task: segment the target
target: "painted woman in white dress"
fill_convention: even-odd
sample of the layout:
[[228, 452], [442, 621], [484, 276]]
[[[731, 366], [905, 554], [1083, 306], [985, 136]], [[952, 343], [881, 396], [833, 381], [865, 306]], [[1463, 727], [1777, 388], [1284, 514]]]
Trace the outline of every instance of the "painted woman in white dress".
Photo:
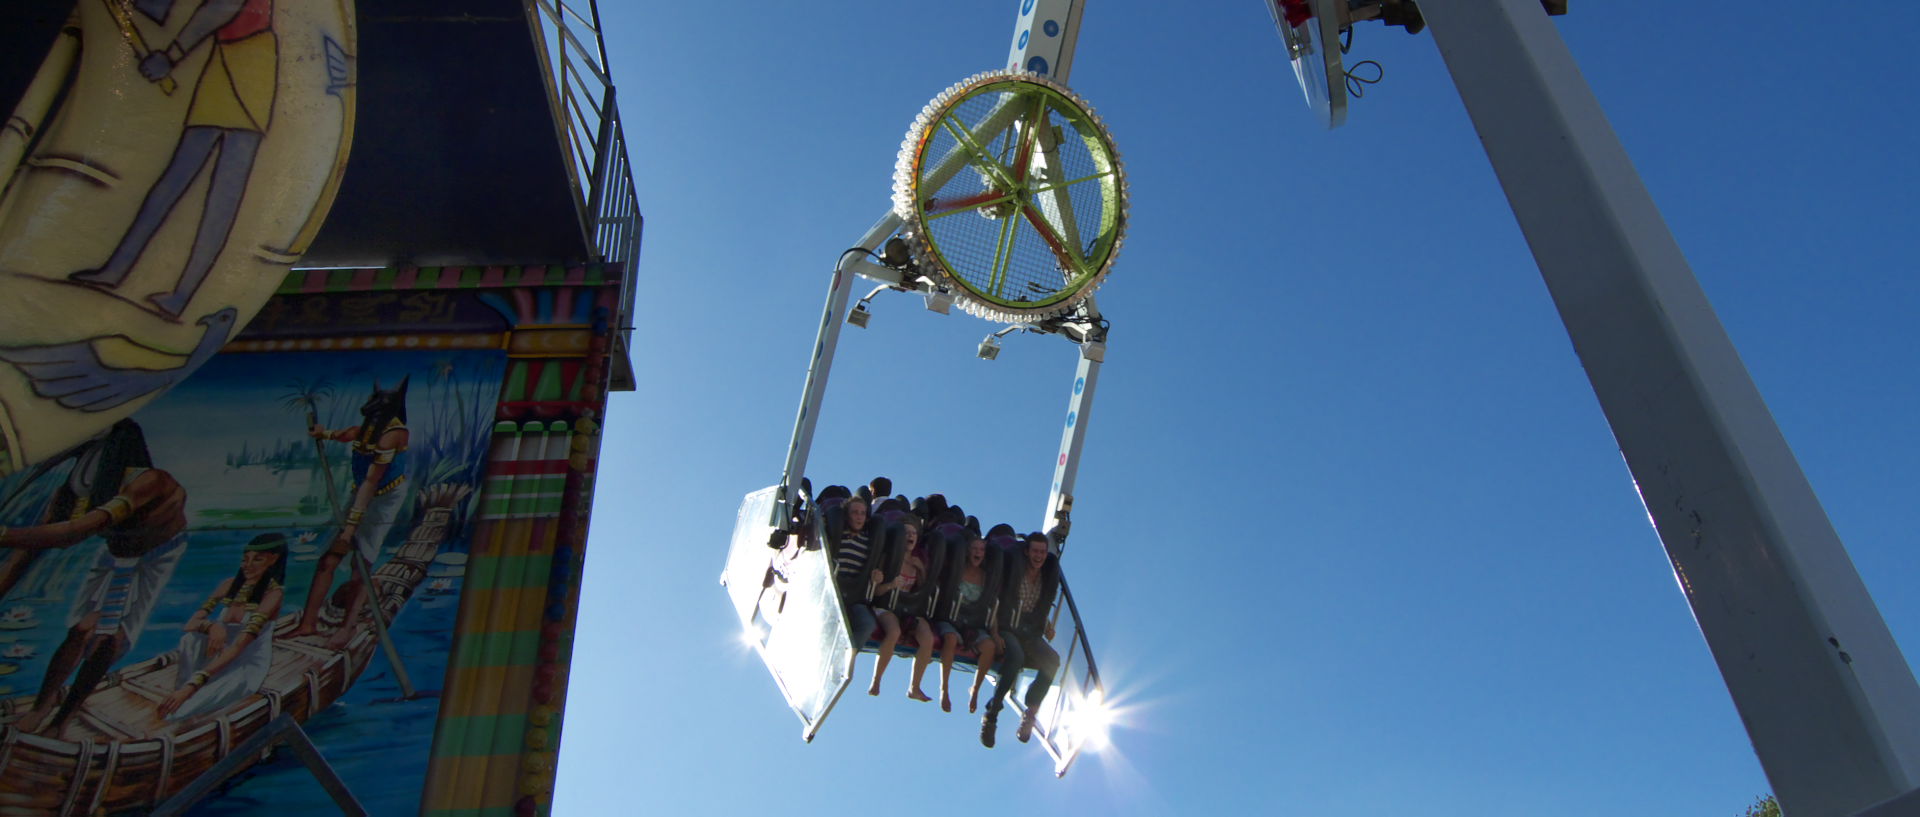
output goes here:
[[288, 547], [284, 534], [268, 533], [256, 537], [244, 548], [237, 574], [223, 581], [184, 626], [179, 648], [179, 687], [158, 705], [158, 714], [175, 722], [224, 709], [256, 692], [268, 676], [273, 652], [273, 624], [281, 608]]

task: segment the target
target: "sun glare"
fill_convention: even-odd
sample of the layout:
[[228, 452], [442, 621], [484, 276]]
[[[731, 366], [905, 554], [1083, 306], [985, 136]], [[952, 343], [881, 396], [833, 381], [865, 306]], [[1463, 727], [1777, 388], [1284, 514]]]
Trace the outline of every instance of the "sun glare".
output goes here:
[[1100, 691], [1096, 690], [1078, 700], [1072, 710], [1073, 731], [1085, 740], [1084, 749], [1095, 752], [1102, 752], [1110, 746], [1110, 732], [1118, 717], [1118, 711], [1106, 701]]

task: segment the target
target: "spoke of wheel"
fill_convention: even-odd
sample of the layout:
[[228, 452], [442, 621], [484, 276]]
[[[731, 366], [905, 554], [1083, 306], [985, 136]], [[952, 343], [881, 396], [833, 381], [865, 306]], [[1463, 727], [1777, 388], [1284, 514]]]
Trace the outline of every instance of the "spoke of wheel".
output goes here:
[[937, 209], [931, 208], [925, 209], [925, 220], [930, 221], [961, 213], [974, 212], [1008, 202], [1017, 199], [1016, 193], [1002, 193], [997, 190], [990, 190], [974, 196], [966, 197], [952, 202], [941, 204]]
[[1010, 217], [1002, 220], [1000, 235], [996, 244], [996, 254], [988, 285], [988, 291], [994, 297], [1000, 297], [1012, 260], [1013, 240], [1017, 232], [1013, 228], [1016, 221]]
[[1035, 135], [1038, 128], [1045, 127], [1046, 95], [1035, 93], [1035, 113], [1029, 118], [1022, 129], [1020, 142], [1013, 172], [1014, 179], [1021, 182], [1025, 181], [1035, 142]]
[[1023, 203], [1021, 211], [1040, 236], [1046, 242], [1069, 273], [1069, 281], [1086, 273], [1086, 262], [1078, 257], [1077, 248], [1069, 248], [1060, 240], [1039, 210], [1030, 203]]
[[1043, 187], [1030, 189], [1029, 193], [1034, 194], [1047, 193], [1081, 183], [1113, 175], [1113, 171], [1110, 170]]
[[954, 124], [951, 117], [941, 117], [940, 122], [975, 159], [978, 165], [998, 179], [1004, 187], [1011, 188], [1015, 185], [1007, 176], [1005, 169], [1000, 165], [962, 129]]

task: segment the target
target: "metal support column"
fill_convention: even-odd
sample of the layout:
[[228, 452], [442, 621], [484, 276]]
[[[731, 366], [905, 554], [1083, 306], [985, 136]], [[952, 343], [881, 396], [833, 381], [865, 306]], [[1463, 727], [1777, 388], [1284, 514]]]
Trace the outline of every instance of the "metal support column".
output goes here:
[[[852, 266], [861, 256], [850, 249], [836, 264], [803, 391], [803, 396], [785, 465], [779, 493], [773, 504], [773, 517], [769, 524], [780, 530], [788, 530], [794, 503], [798, 498], [800, 481], [804, 476], [818, 417], [855, 277]], [[889, 212], [878, 220], [854, 247], [872, 251], [901, 225], [899, 217]]]
[[1022, 0], [1007, 66], [1007, 70], [1021, 70], [1047, 77], [1063, 84], [1067, 83], [1083, 14], [1084, 0]]
[[351, 817], [365, 817], [368, 813], [291, 715], [282, 713], [260, 731], [232, 748], [225, 756], [172, 797], [155, 807], [150, 817], [177, 817], [204, 798], [244, 767], [258, 760], [261, 754], [277, 744], [285, 743], [306, 767], [344, 815]]
[[[1070, 511], [1090, 413], [1105, 352], [1106, 332], [1101, 332], [1082, 343], [1054, 473], [1041, 530], [1049, 530], [1061, 521], [1063, 514]], [[1098, 316], [1090, 298], [1086, 305], [1085, 314]]]
[[1903, 795], [1920, 783], [1920, 687], [1677, 245], [1539, 0], [1424, 0], [1422, 10], [1557, 306], [1679, 580], [1784, 811], [1795, 817], [1841, 817]]
[[[780, 493], [774, 503], [773, 526], [786, 530], [805, 470], [830, 368], [847, 308], [856, 268], [881, 272], [875, 279], [895, 283], [899, 274], [866, 264], [859, 255], [850, 253], [839, 261], [832, 282], [782, 478]], [[1028, 70], [1065, 83], [1071, 66], [1084, 0], [1022, 0], [1009, 59], [1009, 68]], [[889, 210], [855, 246], [871, 251], [900, 227], [901, 219]], [[1098, 364], [1093, 365], [1093, 375], [1085, 374], [1087, 363], [1083, 358], [1082, 367], [1087, 400], [1076, 397], [1070, 410], [1085, 414], [1081, 404], [1089, 402]], [[1079, 441], [1084, 438], [1084, 432], [1075, 437], [1068, 428], [1073, 439], [1071, 461], [1077, 468]], [[1055, 487], [1054, 494], [1071, 490], [1073, 470], [1065, 471], [1065, 489]], [[1047, 519], [1052, 520], [1056, 497], [1050, 495]], [[956, 161], [947, 173], [956, 172], [965, 163]], [[1003, 127], [1004, 123], [989, 119], [988, 125]], [[1055, 483], [1061, 483], [1061, 471], [1057, 467]], [[1086, 311], [1096, 315], [1089, 300]]]

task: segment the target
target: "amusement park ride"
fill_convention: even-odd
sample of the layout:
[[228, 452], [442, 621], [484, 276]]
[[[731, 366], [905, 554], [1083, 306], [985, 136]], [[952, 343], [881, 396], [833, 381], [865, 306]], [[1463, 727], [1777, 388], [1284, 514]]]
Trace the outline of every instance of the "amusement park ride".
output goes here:
[[[781, 483], [746, 496], [722, 579], [752, 640], [812, 740], [848, 682], [866, 634], [850, 637], [824, 542], [823, 516], [808, 495], [805, 468], [843, 322], [866, 327], [871, 298], [889, 289], [922, 294], [927, 309], [946, 315], [955, 303], [972, 315], [1008, 324], [979, 344], [980, 358], [995, 359], [1003, 336], [1016, 331], [1055, 335], [1078, 345], [1079, 358], [1042, 528], [1055, 530], [1054, 553], [1063, 551], [1077, 473], [1109, 328], [1092, 295], [1112, 269], [1127, 227], [1127, 187], [1118, 152], [1099, 117], [1066, 87], [1083, 2], [1031, 1], [1023, 3], [1007, 68], [965, 79], [931, 101], [913, 122], [897, 160], [892, 207], [840, 258], [833, 275]], [[1054, 685], [1035, 713], [1035, 733], [1063, 775], [1082, 748], [1102, 730], [1104, 692], [1087, 637], [1063, 575], [1059, 602], [1050, 613], [1066, 646]], [[849, 309], [856, 276], [874, 280], [876, 287]]]
[[[1548, 16], [1567, 13], [1560, 0], [1266, 0], [1309, 106], [1330, 129], [1346, 121], [1348, 75], [1342, 41], [1358, 22], [1376, 20], [1418, 33], [1428, 25], [1519, 222], [1779, 802], [1792, 815], [1879, 817], [1920, 813], [1920, 687], [1667, 227]], [[743, 503], [724, 580], [742, 621], [811, 739], [845, 687], [860, 645], [848, 638], [802, 476], [843, 320], [865, 327], [868, 299], [887, 289], [922, 293], [929, 309], [945, 313], [951, 303], [1008, 325], [981, 344], [980, 357], [997, 355], [999, 337], [1017, 329], [1058, 335], [1078, 344], [1081, 354], [1044, 524], [1066, 521], [1108, 329], [1089, 292], [1105, 277], [1125, 226], [1127, 193], [1120, 168], [1100, 121], [1065, 88], [1085, 0], [1023, 0], [1006, 72], [977, 76], [937, 97], [916, 122], [901, 153], [894, 208], [863, 235], [835, 268], [782, 480]], [[1083, 673], [1049, 694], [1038, 731], [1062, 775], [1084, 742], [1103, 692], [1071, 595], [1064, 594], [1068, 664]], [[855, 275], [880, 285], [848, 312]], [[1056, 157], [1076, 142], [1087, 147], [1081, 168]]]

